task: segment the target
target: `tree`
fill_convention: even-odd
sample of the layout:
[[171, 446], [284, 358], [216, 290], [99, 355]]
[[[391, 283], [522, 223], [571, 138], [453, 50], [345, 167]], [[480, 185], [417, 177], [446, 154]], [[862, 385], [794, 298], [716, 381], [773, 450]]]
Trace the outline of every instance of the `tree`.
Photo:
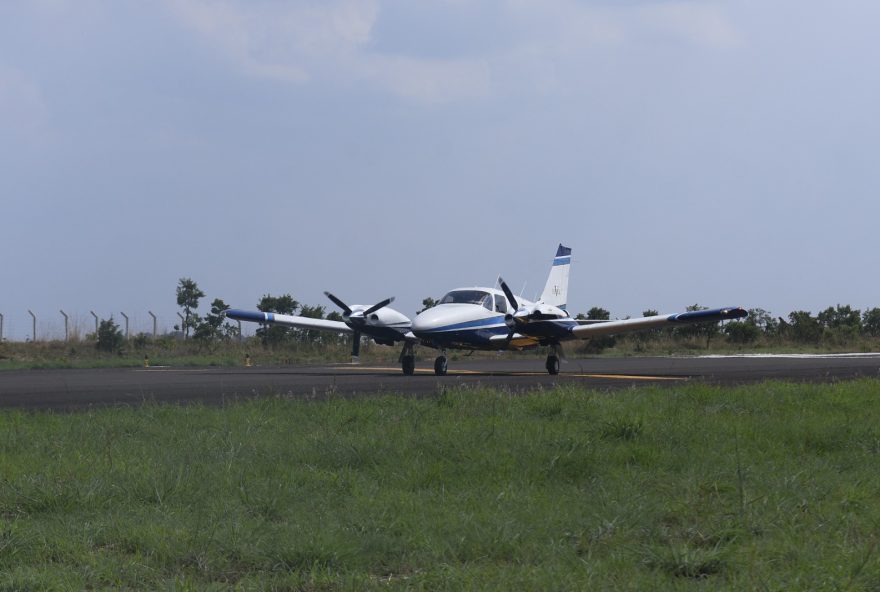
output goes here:
[[[586, 342], [581, 349], [584, 353], [599, 353], [604, 349], [616, 346], [616, 337], [608, 335], [605, 336], [595, 337]], [[610, 320], [610, 312], [602, 307], [593, 306], [587, 313], [586, 317], [579, 313], [575, 319], [582, 319], [598, 321], [605, 321]]]
[[[300, 316], [309, 318], [324, 319], [325, 307], [320, 305], [313, 306], [305, 305], [301, 305], [300, 310]], [[298, 331], [298, 336], [300, 341], [308, 343], [313, 343], [321, 341], [321, 331], [311, 330]]]
[[124, 337], [120, 329], [111, 316], [109, 319], [100, 322], [96, 338], [96, 348], [103, 351], [111, 352], [120, 350], [124, 342]]
[[177, 304], [184, 310], [184, 319], [183, 326], [179, 328], [184, 332], [184, 338], [188, 338], [190, 328], [195, 328], [199, 320], [197, 316], [193, 314], [193, 311], [198, 308], [199, 299], [205, 296], [204, 292], [199, 289], [195, 281], [189, 278], [180, 278], [177, 290]]
[[865, 333], [872, 336], [880, 336], [880, 308], [875, 307], [864, 311], [862, 318], [862, 328]]
[[[325, 318], [328, 320], [340, 322], [344, 322], [344, 316], [339, 312], [334, 310], [327, 314]], [[348, 338], [347, 333], [338, 333], [333, 335], [336, 343], [343, 343], [347, 342]]]
[[439, 303], [431, 297], [426, 297], [422, 302], [423, 308], [416, 313], [418, 314], [435, 306]]
[[[674, 328], [675, 334], [679, 337], [687, 339], [692, 338], [705, 337], [707, 341], [707, 347], [710, 340], [719, 333], [719, 327], [717, 323], [703, 323]], [[694, 312], [706, 310], [709, 308], [695, 304], [686, 308], [686, 312]]]
[[727, 337], [729, 342], [733, 343], [742, 344], [751, 343], [757, 340], [760, 335], [760, 330], [755, 324], [741, 321], [732, 321], [725, 325], [723, 330]]
[[[637, 341], [637, 350], [641, 351], [642, 347], [641, 342], [653, 340], [662, 334], [666, 331], [668, 336], [668, 330], [660, 329], [650, 329], [652, 330], [642, 331], [637, 333], [629, 338]], [[642, 312], [642, 317], [650, 317], [659, 316], [660, 313], [656, 310], [652, 309], [647, 309]]]
[[861, 328], [861, 311], [852, 309], [849, 305], [842, 306], [839, 304], [835, 307], [829, 307], [823, 311], [817, 314], [817, 318], [820, 323], [827, 328], [832, 329], [844, 329], [858, 332]]
[[766, 334], [771, 335], [777, 334], [779, 330], [779, 322], [773, 318], [769, 312], [761, 308], [748, 309], [748, 316], [743, 322], [754, 326]]
[[610, 312], [605, 309], [600, 307], [594, 306], [588, 312], [586, 318], [590, 320], [610, 320]]
[[[300, 306], [300, 303], [293, 298], [290, 294], [286, 294], [276, 297], [266, 294], [261, 299], [257, 306], [258, 310], [265, 312], [271, 312], [280, 314], [293, 315]], [[256, 331], [256, 335], [262, 339], [264, 345], [278, 345], [289, 339], [291, 332], [287, 327], [274, 325], [276, 326], [264, 326]]]
[[806, 311], [793, 311], [789, 316], [788, 330], [794, 340], [804, 343], [817, 343], [822, 335], [822, 327], [818, 319], [812, 316], [810, 312]]
[[211, 312], [202, 320], [198, 324], [194, 331], [193, 338], [205, 342], [211, 341], [223, 337], [229, 337], [237, 333], [237, 327], [234, 327], [228, 323], [224, 323], [225, 317], [225, 311], [230, 308], [222, 299], [214, 299], [211, 306]]

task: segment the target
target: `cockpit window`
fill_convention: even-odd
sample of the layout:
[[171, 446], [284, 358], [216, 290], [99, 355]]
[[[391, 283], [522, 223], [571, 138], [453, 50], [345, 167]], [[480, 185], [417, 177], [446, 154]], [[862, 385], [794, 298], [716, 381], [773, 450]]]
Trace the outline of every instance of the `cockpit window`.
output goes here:
[[493, 310], [493, 302], [492, 295], [486, 292], [477, 290], [458, 290], [447, 293], [440, 301], [440, 304], [448, 304], [452, 303], [463, 304], [477, 304], [483, 306], [489, 310]]

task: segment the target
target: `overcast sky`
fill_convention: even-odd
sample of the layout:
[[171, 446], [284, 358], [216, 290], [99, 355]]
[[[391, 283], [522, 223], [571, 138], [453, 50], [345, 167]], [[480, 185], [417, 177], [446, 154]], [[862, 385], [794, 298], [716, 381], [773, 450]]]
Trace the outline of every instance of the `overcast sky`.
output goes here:
[[93, 310], [102, 317], [127, 312], [138, 330], [149, 330], [148, 309], [158, 314], [164, 330], [175, 321], [177, 279], [191, 276], [207, 294], [200, 312], [217, 296], [236, 308], [254, 308], [262, 295], [289, 293], [302, 302], [332, 306], [321, 293], [328, 289], [348, 302], [371, 303], [395, 294], [394, 307], [412, 316], [423, 299], [462, 285], [493, 285], [499, 273], [529, 298], [541, 289], [558, 242], [574, 249], [568, 309], [577, 313], [598, 304], [619, 318], [651, 308], [674, 313], [689, 305], [762, 307], [780, 316], [797, 309], [816, 311], [839, 302], [861, 308], [880, 306], [880, 232], [880, 67], [880, 4], [873, 0], [811, 1], [435, 1], [115, 0], [2, 0], [0, 6], [0, 313], [5, 315], [5, 337], [30, 337], [29, 308], [41, 319], [38, 333], [60, 332], [62, 308], [87, 327]]

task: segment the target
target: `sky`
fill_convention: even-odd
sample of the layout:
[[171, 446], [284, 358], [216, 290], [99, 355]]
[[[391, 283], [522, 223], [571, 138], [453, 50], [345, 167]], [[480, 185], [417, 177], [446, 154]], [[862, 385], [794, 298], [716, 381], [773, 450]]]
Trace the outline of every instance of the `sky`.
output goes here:
[[129, 315], [132, 333], [151, 330], [150, 310], [165, 331], [176, 321], [177, 280], [190, 276], [206, 294], [200, 312], [216, 297], [237, 308], [253, 309], [263, 294], [290, 294], [303, 303], [328, 305], [324, 289], [351, 303], [372, 303], [393, 294], [395, 308], [413, 317], [422, 300], [461, 286], [494, 285], [499, 274], [527, 298], [540, 293], [558, 243], [574, 250], [568, 306], [573, 314], [600, 305], [615, 317], [638, 316], [647, 308], [676, 313], [689, 305], [761, 307], [778, 316], [845, 303], [863, 309], [880, 305], [880, 232], [880, 70], [879, 3], [867, 0], [818, 1], [506, 0], [326, 0], [309, 2], [268, 0], [3, 0], [0, 4], [0, 308], [6, 339], [32, 338], [30, 309], [38, 318], [38, 339], [63, 333], [62, 309], [78, 327], [94, 327], [90, 310], [102, 317]]

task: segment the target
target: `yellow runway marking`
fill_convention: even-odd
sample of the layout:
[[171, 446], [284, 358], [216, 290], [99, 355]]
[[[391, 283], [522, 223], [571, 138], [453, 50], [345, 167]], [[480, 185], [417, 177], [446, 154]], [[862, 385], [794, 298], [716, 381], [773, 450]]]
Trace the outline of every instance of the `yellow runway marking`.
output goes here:
[[[640, 375], [606, 374], [588, 374], [560, 373], [560, 377], [595, 378], [629, 380], [662, 381], [687, 381], [688, 377]], [[449, 370], [447, 375], [496, 376], [550, 376], [544, 372], [492, 372], [469, 370]], [[399, 367], [373, 367], [339, 366], [338, 369], [383, 372], [401, 372]], [[423, 374], [435, 374], [432, 368], [416, 368], [414, 373]]]

